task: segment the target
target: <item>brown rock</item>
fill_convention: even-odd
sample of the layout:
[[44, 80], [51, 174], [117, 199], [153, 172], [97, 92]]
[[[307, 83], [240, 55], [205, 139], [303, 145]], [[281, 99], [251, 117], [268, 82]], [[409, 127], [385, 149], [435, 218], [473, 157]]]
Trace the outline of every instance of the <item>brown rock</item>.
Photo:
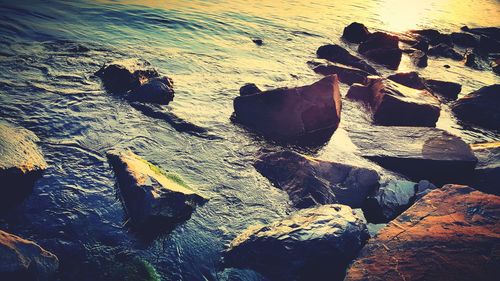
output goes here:
[[402, 55], [402, 50], [398, 47], [399, 41], [397, 36], [390, 35], [386, 33], [380, 32], [376, 32], [369, 35], [367, 39], [362, 43], [358, 46], [358, 51], [372, 60], [389, 68], [390, 69], [397, 69], [400, 63]]
[[339, 63], [345, 65], [360, 69], [374, 75], [378, 75], [378, 72], [371, 66], [362, 59], [353, 55], [348, 51], [340, 46], [335, 44], [330, 44], [319, 47], [317, 51], [317, 57], [321, 59], [325, 59], [335, 63]]
[[366, 26], [362, 24], [357, 22], [353, 22], [344, 28], [342, 38], [343, 38], [348, 41], [354, 43], [360, 43], [364, 41], [368, 38], [368, 36], [370, 33], [366, 27]]
[[472, 186], [480, 191], [500, 196], [500, 142], [494, 142], [490, 143], [483, 143], [470, 145], [475, 155], [478, 159], [478, 163], [474, 172], [474, 176]]
[[313, 68], [314, 71], [323, 75], [329, 75], [336, 74], [338, 77], [340, 82], [346, 84], [351, 85], [354, 83], [362, 83], [362, 84], [366, 83], [366, 79], [370, 74], [362, 70], [355, 68], [335, 63], [330, 62], [325, 60], [324, 62], [314, 61], [310, 64], [316, 65]]

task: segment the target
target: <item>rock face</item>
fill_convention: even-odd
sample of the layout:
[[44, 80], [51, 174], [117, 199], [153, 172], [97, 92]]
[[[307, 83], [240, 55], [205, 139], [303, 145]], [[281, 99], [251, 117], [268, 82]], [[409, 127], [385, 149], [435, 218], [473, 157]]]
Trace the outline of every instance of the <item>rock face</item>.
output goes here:
[[352, 55], [345, 49], [338, 45], [334, 44], [328, 44], [330, 45], [325, 45], [318, 48], [317, 53], [317, 57], [321, 59], [325, 59], [335, 63], [339, 63], [345, 65], [360, 69], [374, 75], [378, 75], [378, 72], [370, 65], [360, 58]]
[[226, 267], [248, 268], [256, 270], [273, 280], [327, 280], [338, 281], [343, 280], [345, 269], [349, 263], [353, 259], [369, 237], [367, 229], [363, 219], [357, 216], [350, 207], [342, 205], [326, 205], [315, 208], [301, 210], [289, 217], [268, 225], [250, 227], [232, 241], [225, 255], [224, 259]]
[[460, 61], [464, 59], [463, 55], [462, 55], [454, 50], [453, 47], [443, 43], [440, 44], [430, 48], [428, 51], [428, 55], [432, 56], [449, 58], [455, 60]]
[[500, 235], [500, 197], [482, 193], [466, 186], [448, 185], [442, 188], [434, 190], [418, 201], [410, 208], [380, 231], [376, 237], [370, 240], [362, 250], [356, 261], [351, 265], [347, 272], [346, 281], [363, 280], [385, 280], [389, 281], [410, 280], [419, 280], [434, 281], [447, 280], [466, 281], [470, 280], [493, 281], [498, 277], [498, 264], [500, 257], [498, 250]]
[[364, 41], [368, 38], [368, 36], [370, 33], [366, 27], [363, 24], [356, 22], [351, 23], [351, 24], [344, 28], [342, 38], [343, 38], [348, 41], [354, 43], [360, 43]]
[[309, 63], [313, 65], [313, 69], [314, 71], [323, 75], [331, 75], [336, 74], [338, 77], [340, 82], [350, 85], [354, 83], [362, 83], [362, 84], [366, 83], [367, 76], [371, 75], [370, 74], [362, 70], [355, 68], [335, 63], [330, 62], [325, 60], [324, 62], [315, 61]]
[[34, 133], [26, 129], [0, 121], [0, 179], [2, 196], [0, 196], [0, 210], [5, 210], [17, 204], [29, 194], [34, 183], [41, 175], [43, 171], [47, 168], [47, 164], [36, 142], [40, 141]]
[[193, 191], [178, 175], [165, 172], [128, 150], [113, 150], [106, 153], [109, 161], [115, 172], [118, 184], [126, 211], [131, 220], [132, 226], [144, 233], [153, 232], [170, 229], [177, 224], [189, 218], [197, 205], [203, 204], [207, 199]]
[[363, 204], [367, 196], [378, 188], [379, 177], [376, 171], [369, 169], [325, 161], [307, 157], [291, 151], [283, 151], [264, 155], [258, 159], [254, 165], [261, 174], [266, 177], [277, 187], [287, 192], [295, 207], [300, 208], [305, 208], [320, 204], [326, 204], [337, 203], [346, 205], [356, 208], [360, 208]]
[[500, 84], [496, 84], [494, 85], [486, 86], [459, 99], [452, 104], [452, 110], [457, 117], [463, 121], [487, 128], [500, 130], [500, 111], [498, 110], [500, 107]]
[[361, 155], [377, 163], [386, 168], [407, 176], [414, 181], [426, 179], [434, 183], [442, 184], [448, 182], [462, 182], [470, 179], [477, 161], [469, 146], [459, 138], [440, 129], [423, 127], [394, 127], [374, 126], [368, 131], [350, 131], [349, 135], [355, 145], [359, 148]]
[[[362, 100], [370, 104], [373, 112], [373, 117], [376, 124], [391, 126], [435, 126], [440, 114], [440, 103], [432, 94], [425, 90], [416, 90], [405, 86], [388, 79], [377, 77], [369, 77], [367, 85], [365, 87], [369, 89], [364, 91], [369, 95]], [[348, 93], [347, 97], [352, 98], [356, 96]], [[361, 88], [358, 84], [357, 89]]]
[[234, 111], [233, 120], [254, 129], [260, 133], [273, 139], [289, 141], [305, 141], [329, 138], [336, 129], [340, 121], [341, 107], [341, 97], [339, 89], [339, 82], [336, 75], [332, 75], [324, 78], [310, 85], [294, 88], [283, 88], [262, 92], [259, 94], [244, 96], [239, 96], [234, 99]]
[[35, 243], [5, 232], [0, 230], [0, 279], [7, 281], [11, 280], [28, 281], [40, 281], [51, 280], [59, 265], [59, 262], [56, 256], [42, 248]]
[[369, 35], [365, 41], [359, 45], [358, 51], [372, 60], [387, 67], [391, 69], [397, 69], [400, 63], [402, 55], [402, 50], [398, 47], [399, 41], [398, 36], [394, 36], [381, 32], [376, 32]]
[[494, 194], [500, 196], [500, 142], [493, 143], [489, 143], [475, 144], [471, 146], [475, 155], [478, 159], [478, 163], [474, 172], [473, 184], [474, 188], [484, 192]]

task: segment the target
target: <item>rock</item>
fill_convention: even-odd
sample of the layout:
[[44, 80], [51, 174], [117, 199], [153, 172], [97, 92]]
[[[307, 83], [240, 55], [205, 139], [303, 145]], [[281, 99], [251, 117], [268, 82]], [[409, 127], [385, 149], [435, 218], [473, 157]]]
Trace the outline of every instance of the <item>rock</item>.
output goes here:
[[54, 255], [33, 242], [0, 230], [0, 279], [7, 281], [11, 280], [28, 281], [43, 281], [50, 280], [58, 269], [59, 263], [58, 258]]
[[159, 77], [159, 73], [147, 62], [134, 59], [128, 59], [124, 60], [114, 61], [103, 65], [95, 74], [97, 76], [101, 78], [105, 87], [109, 92], [123, 94], [140, 86], [148, 81], [149, 79]]
[[449, 99], [455, 100], [458, 96], [458, 95], [461, 91], [462, 87], [460, 84], [453, 82], [445, 81], [430, 79], [425, 79], [424, 83], [427, 88], [431, 90], [432, 93], [437, 94], [446, 98]]
[[310, 85], [293, 88], [283, 88], [262, 92], [261, 94], [246, 96], [239, 96], [234, 99], [234, 111], [233, 120], [249, 127], [270, 138], [287, 141], [316, 141], [320, 139], [328, 139], [338, 126], [340, 121], [341, 105], [341, 98], [338, 79], [335, 74], [324, 78]]
[[440, 129], [424, 127], [396, 127], [374, 126], [368, 130], [358, 131], [350, 130], [349, 135], [354, 144], [358, 147], [362, 156], [377, 163], [385, 168], [402, 174], [408, 177], [413, 181], [418, 181], [426, 179], [432, 182], [441, 184], [445, 182], [459, 182], [470, 179], [477, 161], [469, 146], [459, 138]]
[[447, 185], [442, 188], [434, 190], [418, 201], [409, 209], [381, 230], [376, 237], [370, 240], [348, 270], [345, 281], [364, 280], [384, 280], [388, 281], [413, 280], [440, 281], [445, 280], [465, 281], [474, 280], [494, 281], [498, 275], [498, 264], [500, 257], [498, 249], [500, 234], [500, 197], [482, 193], [466, 186]]
[[458, 61], [463, 60], [464, 57], [453, 49], [454, 48], [442, 43], [438, 45], [433, 47], [431, 47], [428, 51], [428, 55], [432, 56], [449, 58]]
[[427, 54], [422, 51], [418, 50], [417, 50], [413, 52], [409, 55], [409, 56], [412, 62], [415, 66], [423, 68], [428, 66], [428, 58]]
[[338, 45], [334, 44], [328, 44], [330, 45], [325, 45], [318, 48], [317, 53], [317, 58], [325, 59], [335, 63], [339, 63], [345, 65], [360, 69], [374, 75], [378, 75], [378, 72], [370, 65], [360, 58], [352, 55], [345, 49]]
[[412, 30], [409, 32], [416, 34], [418, 34], [422, 36], [432, 45], [445, 44], [449, 46], [453, 45], [451, 36], [442, 33], [436, 30], [432, 29], [424, 29], [420, 30]]
[[349, 89], [346, 95], [346, 98], [353, 100], [363, 101], [364, 102], [368, 103], [371, 98], [372, 93], [370, 88], [366, 86], [361, 84], [355, 83]]
[[342, 38], [343, 38], [348, 41], [354, 43], [360, 43], [364, 41], [368, 38], [368, 36], [370, 33], [367, 28], [363, 24], [355, 22], [354, 22], [344, 28]]
[[162, 231], [171, 229], [177, 224], [190, 218], [191, 214], [197, 206], [202, 204], [208, 200], [194, 191], [175, 173], [167, 173], [128, 150], [110, 150], [107, 154], [108, 159], [115, 173], [123, 202], [131, 223], [139, 232], [148, 235], [153, 235]]
[[368, 231], [370, 235], [372, 238], [376, 236], [380, 231], [380, 230], [384, 228], [387, 224], [381, 223], [383, 224], [378, 224], [368, 223], [367, 226]]
[[497, 73], [495, 74], [500, 74], [500, 59], [494, 59], [496, 60], [492, 61], [490, 65], [491, 65], [493, 72]]
[[[425, 90], [416, 90], [405, 86], [388, 79], [376, 77], [369, 77], [366, 87], [370, 89], [368, 98], [365, 102], [369, 103], [372, 109], [374, 122], [381, 125], [390, 126], [435, 126], [440, 114], [440, 106], [439, 102], [432, 94]], [[353, 98], [351, 94], [346, 97]]]
[[478, 159], [478, 163], [474, 172], [474, 177], [472, 182], [472, 186], [480, 191], [500, 196], [500, 185], [499, 187], [500, 179], [500, 142], [496, 142], [492, 143], [483, 143], [470, 145], [475, 155]]
[[415, 89], [423, 90], [426, 88], [423, 79], [417, 74], [419, 73], [412, 71], [414, 72], [399, 72], [395, 74], [388, 76], [387, 79], [389, 79], [405, 86]]
[[372, 60], [387, 67], [391, 69], [398, 69], [401, 60], [402, 51], [399, 47], [399, 40], [397, 36], [393, 36], [386, 33], [380, 32], [376, 32], [369, 35], [367, 39], [362, 43], [358, 46], [358, 51]]
[[258, 46], [262, 46], [264, 43], [262, 39], [252, 39], [252, 43], [253, 42]]
[[305, 208], [320, 204], [326, 204], [337, 203], [346, 205], [356, 208], [360, 208], [368, 195], [377, 189], [379, 177], [376, 171], [369, 169], [311, 158], [289, 151], [282, 151], [264, 155], [258, 159], [254, 165], [259, 172], [273, 183], [273, 185], [287, 192], [295, 207], [300, 208]]
[[253, 95], [262, 92], [254, 83], [248, 83], [243, 86], [239, 89], [240, 96]]
[[478, 64], [476, 60], [476, 55], [471, 51], [469, 50], [465, 53], [464, 58], [464, 65], [472, 68], [481, 70], [481, 68]]
[[484, 53], [500, 53], [500, 41], [498, 40], [493, 39], [487, 36], [480, 36], [479, 45], [479, 50]]
[[427, 52], [429, 48], [429, 44], [428, 41], [424, 40], [421, 40], [411, 46], [411, 48], [419, 50], [425, 53], [426, 52]]
[[4, 211], [20, 203], [31, 191], [36, 180], [41, 177], [43, 171], [48, 167], [42, 153], [36, 143], [39, 141], [38, 137], [32, 132], [26, 129], [1, 121], [0, 122], [0, 178], [2, 195], [0, 197], [0, 211]]
[[336, 74], [338, 77], [340, 82], [350, 85], [354, 83], [362, 83], [362, 84], [366, 83], [366, 79], [370, 74], [362, 70], [339, 64], [330, 62], [329, 61], [325, 61], [321, 63], [313, 63], [316, 64], [313, 68], [314, 71], [323, 75], [329, 75]]
[[126, 98], [130, 101], [137, 101], [141, 102], [161, 104], [166, 105], [171, 101], [172, 101], [174, 97], [173, 82], [170, 78], [164, 76], [160, 78], [153, 78], [147, 82], [131, 91], [131, 92]]
[[461, 28], [462, 30], [473, 34], [487, 36], [495, 40], [500, 41], [500, 28], [496, 27], [475, 28], [469, 28], [466, 26], [465, 26]]
[[450, 35], [452, 42], [457, 45], [467, 47], [474, 47], [478, 45], [478, 41], [473, 35], [466, 33], [458, 32], [454, 32], [450, 34]]
[[494, 85], [486, 86], [455, 101], [452, 105], [452, 110], [457, 117], [462, 121], [481, 126], [486, 128], [500, 130], [500, 111], [498, 110], [500, 107], [500, 84], [496, 84]]
[[443, 67], [448, 69], [452, 67], [451, 66], [446, 64], [444, 65], [443, 66]]
[[224, 254], [224, 262], [226, 267], [248, 268], [258, 271], [272, 280], [325, 280], [338, 281], [343, 280], [347, 265], [354, 259], [361, 248], [369, 237], [367, 229], [363, 219], [354, 214], [353, 210], [349, 206], [336, 205], [325, 205], [314, 208], [301, 210], [288, 217], [268, 225], [261, 225], [250, 227], [232, 241], [229, 248]]

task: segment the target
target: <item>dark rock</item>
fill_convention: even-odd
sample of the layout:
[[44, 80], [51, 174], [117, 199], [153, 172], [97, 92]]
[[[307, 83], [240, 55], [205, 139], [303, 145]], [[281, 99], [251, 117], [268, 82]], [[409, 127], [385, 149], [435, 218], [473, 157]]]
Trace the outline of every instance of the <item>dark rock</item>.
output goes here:
[[454, 32], [450, 34], [451, 40], [452, 40], [454, 44], [461, 46], [468, 47], [474, 47], [478, 45], [478, 41], [473, 35], [465, 33], [459, 32]]
[[254, 83], [248, 83], [243, 86], [239, 89], [240, 96], [253, 95], [262, 92]]
[[47, 281], [52, 279], [59, 266], [58, 258], [54, 255], [33, 242], [0, 230], [0, 280], [11, 281]]
[[159, 77], [159, 73], [147, 62], [134, 59], [128, 59], [108, 63], [101, 67], [95, 74], [97, 76], [101, 78], [105, 87], [109, 92], [123, 94], [140, 86], [149, 80], [149, 79]]
[[370, 33], [367, 28], [363, 24], [355, 22], [351, 23], [351, 24], [344, 28], [342, 38], [343, 38], [348, 41], [354, 43], [360, 43], [364, 41], [368, 38], [368, 36]]
[[320, 204], [326, 204], [337, 203], [346, 205], [356, 208], [360, 208], [363, 204], [367, 196], [375, 190], [378, 186], [379, 177], [376, 171], [369, 169], [316, 159], [307, 157], [291, 151], [284, 151], [264, 155], [255, 163], [255, 167], [262, 175], [266, 177], [277, 187], [287, 192], [295, 207], [300, 208], [305, 208]]
[[369, 103], [372, 93], [370, 88], [364, 85], [355, 83], [349, 89], [346, 95], [346, 98], [353, 100], [363, 101], [364, 102]]
[[334, 44], [328, 44], [330, 45], [325, 45], [318, 48], [317, 53], [317, 58], [325, 59], [335, 63], [339, 63], [345, 65], [360, 69], [367, 72], [371, 74], [378, 75], [378, 72], [370, 65], [360, 58], [352, 55], [345, 49], [338, 45]]
[[43, 171], [48, 167], [42, 153], [36, 143], [39, 141], [38, 137], [32, 132], [26, 129], [4, 122], [0, 121], [0, 181], [2, 195], [0, 197], [0, 211], [4, 211], [18, 204], [30, 193], [35, 182], [41, 176]]
[[131, 226], [139, 232], [149, 236], [160, 232], [169, 230], [179, 223], [189, 219], [196, 206], [205, 203], [207, 199], [193, 191], [179, 176], [173, 173], [167, 173], [128, 150], [112, 150], [107, 153], [107, 156], [116, 176], [121, 195], [125, 208], [130, 219]]
[[258, 46], [262, 46], [264, 43], [262, 39], [252, 39], [253, 42]]
[[449, 185], [442, 188], [434, 190], [415, 203], [411, 208], [406, 211], [380, 231], [375, 238], [371, 239], [348, 270], [345, 281], [364, 280], [384, 280], [388, 281], [415, 280], [437, 281], [446, 280], [464, 281], [475, 280], [494, 281], [498, 275], [498, 264], [500, 257], [498, 250], [500, 233], [500, 197], [482, 193], [471, 188], [463, 186]]
[[487, 143], [475, 144], [471, 145], [472, 148], [475, 155], [478, 159], [478, 163], [474, 172], [474, 176], [472, 184], [475, 188], [483, 192], [494, 194], [500, 197], [500, 142], [496, 142], [492, 143]]
[[495, 74], [500, 74], [500, 59], [495, 59], [497, 60], [492, 61], [490, 65], [491, 65], [493, 72], [497, 73]]
[[415, 200], [417, 200], [421, 198], [433, 190], [437, 188], [435, 185], [430, 182], [426, 180], [421, 180], [415, 187], [416, 191], [415, 198]]
[[471, 51], [469, 50], [465, 53], [464, 58], [465, 58], [464, 65], [472, 68], [481, 70], [481, 68], [478, 64], [476, 60], [476, 55]]
[[292, 141], [303, 139], [317, 140], [319, 138], [329, 138], [336, 129], [340, 121], [341, 105], [341, 98], [338, 79], [336, 75], [332, 75], [324, 78], [310, 85], [294, 88], [284, 88], [262, 92], [260, 95], [241, 96], [234, 98], [234, 111], [233, 120], [243, 124], [271, 138], [279, 140]]
[[232, 241], [229, 248], [224, 255], [224, 260], [226, 267], [248, 268], [253, 269], [273, 280], [324, 280], [339, 281], [343, 280], [347, 265], [354, 259], [361, 248], [369, 237], [367, 229], [363, 219], [357, 216], [350, 207], [342, 205], [324, 205], [315, 208], [300, 210], [289, 217], [275, 222], [269, 225], [262, 225], [250, 227]]
[[432, 79], [425, 79], [424, 83], [427, 88], [431, 90], [432, 93], [441, 95], [442, 96], [448, 99], [456, 99], [461, 91], [462, 87], [460, 84], [453, 82], [436, 80]]
[[427, 54], [422, 51], [418, 50], [417, 50], [413, 52], [409, 55], [409, 56], [412, 62], [415, 66], [423, 68], [428, 66], [428, 58]]
[[411, 48], [419, 50], [423, 52], [427, 52], [429, 48], [429, 44], [428, 41], [424, 40], [421, 40], [411, 46]]
[[494, 85], [486, 86], [455, 101], [452, 105], [452, 110], [457, 117], [461, 120], [469, 123], [481, 126], [486, 128], [500, 130], [500, 84], [496, 84]]
[[432, 45], [445, 44], [449, 46], [453, 46], [452, 39], [449, 35], [445, 34], [433, 29], [424, 29], [420, 30], [415, 30], [409, 31], [415, 34], [418, 34], [422, 36]]
[[169, 78], [165, 76], [160, 78], [152, 78], [147, 82], [131, 91], [126, 97], [130, 101], [135, 101], [151, 103], [161, 104], [165, 105], [174, 99], [173, 81]]
[[366, 79], [370, 74], [362, 70], [339, 64], [326, 61], [318, 63], [314, 63], [315, 65], [313, 68], [314, 71], [323, 75], [329, 75], [336, 74], [338, 77], [340, 82], [350, 85], [354, 83], [362, 83], [362, 84], [366, 83]]
[[387, 67], [391, 69], [397, 69], [401, 61], [402, 51], [399, 47], [399, 40], [397, 36], [390, 35], [386, 33], [380, 32], [376, 32], [369, 35], [367, 39], [359, 45], [358, 51], [372, 60]]
[[419, 77], [418, 73], [413, 71], [414, 72], [401, 72], [388, 76], [387, 79], [389, 79], [405, 86], [415, 89], [423, 90], [427, 87], [425, 87], [423, 79]]
[[426, 179], [439, 184], [447, 182], [462, 182], [470, 179], [477, 161], [469, 146], [459, 138], [440, 129], [424, 127], [396, 127], [374, 126], [370, 130], [356, 131], [349, 131], [349, 135], [354, 144], [359, 148], [362, 156], [379, 164], [383, 167], [407, 176], [413, 181], [418, 181]]
[[440, 43], [439, 45], [432, 47], [428, 50], [428, 55], [430, 56], [443, 57], [448, 58], [459, 61], [464, 59], [462, 58], [465, 58], [460, 53], [456, 52], [453, 48], [448, 45]]
[[446, 64], [444, 65], [443, 66], [443, 67], [448, 69], [452, 67], [451, 66]]
[[496, 40], [486, 36], [480, 36], [479, 45], [479, 50], [484, 53], [500, 53], [500, 41], [498, 40]]
[[469, 28], [466, 26], [462, 27], [461, 29], [464, 31], [478, 35], [488, 36], [489, 37], [495, 40], [500, 41], [500, 28], [496, 27], [475, 28]]

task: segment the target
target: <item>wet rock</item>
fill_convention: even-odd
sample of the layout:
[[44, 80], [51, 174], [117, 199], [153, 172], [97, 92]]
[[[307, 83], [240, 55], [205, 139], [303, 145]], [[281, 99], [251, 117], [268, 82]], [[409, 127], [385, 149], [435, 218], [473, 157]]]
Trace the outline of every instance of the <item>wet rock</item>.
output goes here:
[[416, 43], [412, 45], [411, 44], [411, 48], [419, 50], [425, 53], [426, 52], [427, 52], [429, 48], [429, 44], [428, 41], [424, 40], [421, 40]]
[[462, 121], [481, 126], [487, 128], [500, 130], [500, 111], [498, 110], [500, 107], [500, 84], [492, 85], [483, 87], [455, 101], [452, 105], [452, 110], [457, 117]]
[[409, 55], [409, 56], [412, 62], [415, 66], [423, 68], [428, 66], [428, 58], [427, 54], [422, 51], [418, 50], [417, 50], [413, 52]]
[[376, 237], [370, 240], [347, 271], [346, 281], [363, 280], [385, 280], [389, 281], [410, 280], [424, 280], [428, 281], [453, 280], [459, 281], [478, 280], [494, 280], [498, 274], [498, 263], [500, 256], [498, 252], [498, 243], [500, 235], [500, 197], [479, 192], [469, 187], [453, 185], [448, 185], [440, 189], [436, 189], [418, 201], [409, 209], [381, 230]]
[[493, 39], [487, 36], [480, 36], [479, 45], [479, 50], [484, 53], [500, 53], [500, 41], [498, 40]]
[[349, 89], [346, 95], [346, 98], [353, 100], [363, 101], [364, 102], [369, 103], [372, 93], [370, 88], [362, 84], [354, 83]]
[[426, 88], [423, 79], [417, 74], [419, 73], [412, 71], [414, 72], [399, 72], [395, 74], [388, 76], [387, 79], [389, 79], [405, 86], [415, 89], [423, 90]]
[[367, 39], [359, 45], [358, 50], [359, 52], [372, 60], [387, 67], [391, 69], [398, 69], [401, 60], [402, 51], [399, 47], [399, 40], [397, 36], [393, 36], [386, 33], [380, 32], [376, 32], [369, 35]]
[[254, 95], [255, 94], [262, 92], [254, 83], [248, 83], [243, 86], [239, 89], [240, 96]]
[[457, 98], [459, 93], [461, 92], [462, 87], [460, 84], [453, 82], [445, 81], [430, 79], [425, 79], [424, 83], [427, 88], [431, 90], [432, 93], [437, 94], [448, 99], [452, 99], [453, 100]]
[[330, 62], [326, 60], [322, 62], [313, 62], [314, 65], [313, 70], [317, 73], [324, 75], [329, 75], [336, 74], [338, 77], [340, 82], [350, 85], [354, 83], [360, 83], [364, 84], [366, 81], [366, 79], [370, 74], [362, 70], [355, 68], [335, 63]]
[[123, 202], [127, 213], [130, 218], [131, 226], [146, 235], [152, 235], [161, 231], [166, 231], [171, 229], [177, 224], [190, 218], [191, 214], [197, 206], [202, 204], [208, 200], [193, 190], [177, 175], [173, 173], [167, 173], [128, 150], [110, 150], [107, 154], [108, 159], [115, 173]]
[[495, 74], [500, 74], [500, 59], [495, 59], [497, 60], [492, 61], [490, 65], [491, 65], [493, 72], [497, 73]]
[[354, 214], [352, 209], [346, 205], [325, 205], [314, 208], [301, 210], [288, 217], [268, 225], [261, 225], [250, 227], [232, 241], [229, 248], [224, 255], [225, 267], [247, 268], [254, 269], [272, 280], [324, 280], [339, 281], [343, 279], [347, 265], [354, 259], [361, 248], [369, 237], [367, 229], [363, 219]]
[[472, 148], [475, 155], [478, 159], [478, 163], [474, 172], [474, 177], [472, 182], [472, 186], [480, 191], [500, 196], [500, 142], [495, 142], [493, 143], [487, 143], [475, 144], [471, 145]]
[[36, 143], [39, 141], [38, 137], [32, 132], [26, 129], [1, 121], [0, 122], [0, 180], [1, 184], [0, 211], [4, 211], [18, 204], [30, 193], [35, 182], [41, 176], [43, 171], [48, 167], [42, 153]]
[[358, 147], [362, 156], [375, 162], [387, 169], [403, 174], [413, 181], [418, 181], [426, 179], [434, 183], [441, 184], [448, 182], [462, 182], [470, 179], [477, 161], [469, 146], [459, 138], [440, 129], [425, 127], [396, 127], [374, 126], [368, 130], [358, 131], [350, 130], [349, 135], [354, 144]]
[[415, 30], [409, 31], [412, 33], [417, 34], [423, 37], [432, 45], [445, 44], [449, 46], [453, 46], [452, 39], [449, 35], [445, 34], [442, 33], [437, 30], [431, 29], [423, 29], [421, 30]]
[[[440, 114], [440, 106], [439, 102], [432, 94], [425, 90], [417, 90], [405, 86], [388, 79], [377, 77], [369, 77], [366, 87], [370, 89], [370, 94], [365, 101], [371, 106], [374, 122], [381, 125], [390, 126], [435, 126]], [[353, 98], [351, 94], [346, 97]]]
[[415, 198], [415, 200], [417, 200], [421, 198], [427, 194], [428, 193], [437, 188], [435, 185], [430, 182], [426, 180], [421, 180], [420, 183], [419, 181], [415, 187], [416, 191]]
[[287, 192], [295, 207], [300, 208], [305, 208], [320, 204], [326, 204], [337, 203], [346, 205], [356, 208], [360, 208], [363, 204], [367, 196], [375, 190], [378, 186], [379, 177], [376, 171], [369, 169], [311, 158], [289, 151], [283, 151], [264, 155], [258, 159], [254, 165], [257, 170], [264, 176], [268, 178], [275, 186]]
[[457, 45], [467, 47], [474, 47], [478, 45], [478, 41], [473, 35], [466, 33], [458, 32], [454, 32], [450, 34], [450, 35], [452, 42]]
[[33, 242], [0, 230], [0, 279], [6, 281], [10, 280], [27, 281], [40, 281], [51, 280], [58, 268], [59, 264], [58, 258], [54, 255]]
[[487, 36], [498, 41], [500, 41], [500, 28], [496, 27], [473, 28], [467, 28], [469, 27], [465, 26], [460, 29], [462, 30], [473, 34]]
[[159, 78], [152, 78], [147, 82], [131, 91], [129, 95], [128, 94], [126, 98], [130, 101], [135, 101], [151, 103], [160, 104], [166, 105], [173, 100], [174, 96], [173, 81], [169, 78], [165, 76]]
[[464, 65], [472, 68], [481, 70], [482, 69], [477, 62], [476, 57], [476, 55], [471, 51], [469, 50], [465, 53], [464, 58]]
[[261, 94], [246, 96], [239, 96], [234, 99], [234, 111], [233, 120], [249, 127], [268, 137], [279, 140], [287, 141], [308, 140], [328, 139], [336, 129], [340, 121], [341, 105], [341, 97], [339, 89], [339, 82], [336, 75], [331, 75], [324, 78], [310, 85], [293, 88], [283, 88], [262, 92]]
[[262, 46], [264, 43], [262, 39], [252, 39], [252, 42], [256, 44], [258, 46]]
[[371, 74], [378, 75], [378, 72], [370, 65], [360, 58], [352, 55], [345, 49], [338, 45], [334, 44], [328, 44], [330, 45], [325, 45], [318, 48], [317, 53], [317, 58], [325, 59], [335, 63], [338, 63], [356, 68], [367, 72]]
[[442, 57], [448, 58], [459, 61], [463, 60], [464, 56], [457, 52], [453, 49], [454, 48], [442, 43], [438, 45], [433, 47], [432, 47], [428, 50], [428, 54], [429, 56]]
[[103, 82], [105, 87], [109, 92], [114, 93], [123, 94], [140, 86], [148, 81], [149, 79], [159, 77], [159, 73], [147, 62], [134, 59], [127, 59], [125, 60], [113, 61], [102, 66], [95, 74], [96, 76], [100, 77]]
[[372, 238], [376, 236], [380, 231], [380, 230], [384, 228], [387, 224], [383, 223], [382, 224], [378, 224], [368, 223], [367, 226], [368, 231], [370, 235]]
[[348, 41], [354, 43], [360, 43], [364, 41], [368, 38], [368, 36], [370, 33], [366, 27], [362, 24], [357, 22], [354, 22], [344, 28], [342, 38], [343, 38]]

